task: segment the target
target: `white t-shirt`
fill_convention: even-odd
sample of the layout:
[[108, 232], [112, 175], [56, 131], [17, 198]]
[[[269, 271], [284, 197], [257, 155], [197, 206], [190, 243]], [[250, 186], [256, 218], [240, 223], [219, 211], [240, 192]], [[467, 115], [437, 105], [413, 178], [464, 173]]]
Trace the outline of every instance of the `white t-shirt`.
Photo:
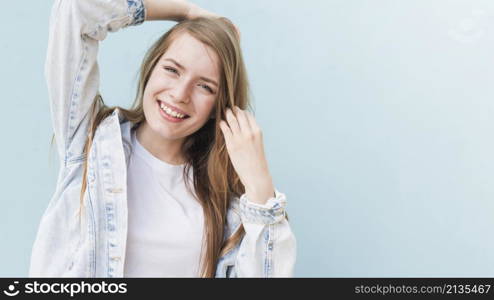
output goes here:
[[133, 152], [130, 157], [128, 168], [128, 231], [124, 270], [124, 277], [199, 277], [200, 252], [203, 234], [204, 221], [203, 210], [199, 202], [187, 191], [182, 173], [184, 165], [172, 165], [160, 160], [147, 151], [137, 140], [135, 129], [132, 133]]

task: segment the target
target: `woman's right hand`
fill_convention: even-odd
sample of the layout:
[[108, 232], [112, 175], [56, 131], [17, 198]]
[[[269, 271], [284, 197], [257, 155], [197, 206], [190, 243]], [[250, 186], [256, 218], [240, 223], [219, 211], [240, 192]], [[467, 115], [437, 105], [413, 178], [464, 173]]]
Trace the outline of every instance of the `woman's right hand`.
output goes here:
[[[194, 19], [199, 17], [222, 18], [222, 16], [202, 8], [186, 0], [143, 0], [146, 11], [146, 20], [170, 20], [179, 22], [185, 19]], [[236, 25], [232, 23], [229, 19], [225, 18], [227, 20], [234, 26], [240, 40], [240, 31]]]
[[[191, 20], [200, 17], [218, 18], [222, 18], [223, 17], [215, 13], [209, 11], [189, 2], [189, 9], [186, 15], [185, 19]], [[224, 18], [232, 24], [234, 27], [238, 35], [238, 36], [240, 40], [240, 31], [238, 27], [234, 24], [228, 18]]]
[[202, 8], [195, 4], [188, 2], [189, 7], [188, 11], [186, 14], [185, 19], [194, 19], [200, 17], [220, 18], [221, 16], [215, 13], [214, 13]]

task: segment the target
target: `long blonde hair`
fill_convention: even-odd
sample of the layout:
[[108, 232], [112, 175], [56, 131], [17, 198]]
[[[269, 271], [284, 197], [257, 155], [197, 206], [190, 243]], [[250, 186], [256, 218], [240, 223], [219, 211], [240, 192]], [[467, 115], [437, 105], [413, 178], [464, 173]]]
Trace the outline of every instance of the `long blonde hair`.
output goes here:
[[[239, 197], [245, 190], [229, 158], [224, 139], [219, 126], [219, 121], [224, 120], [226, 109], [231, 108], [235, 105], [243, 109], [251, 109], [247, 74], [241, 51], [239, 38], [232, 23], [226, 18], [213, 19], [209, 18], [197, 18], [178, 23], [158, 39], [147, 52], [141, 65], [138, 86], [134, 103], [130, 109], [119, 108], [126, 119], [134, 123], [140, 123], [145, 120], [143, 108], [143, 94], [151, 73], [159, 59], [166, 51], [176, 37], [180, 34], [186, 32], [214, 50], [219, 57], [220, 80], [216, 103], [213, 112], [215, 117], [208, 120], [206, 124], [200, 129], [186, 138], [182, 146], [182, 152], [186, 160], [183, 172], [184, 179], [189, 178], [190, 169], [193, 168], [193, 184], [196, 195], [203, 208], [204, 214], [204, 235], [206, 248], [202, 250], [203, 258], [201, 266], [201, 277], [214, 277], [217, 263], [219, 258], [237, 245], [241, 241], [245, 232], [242, 224], [228, 240], [225, 235], [226, 216], [230, 201], [234, 197]], [[109, 116], [116, 107], [110, 107], [105, 105], [99, 94], [93, 105], [93, 115], [84, 147], [84, 154], [89, 154], [95, 132], [102, 120]], [[80, 199], [82, 208], [84, 194], [86, 189], [87, 159], [84, 163], [84, 171]], [[190, 189], [189, 181], [185, 180], [186, 186]]]

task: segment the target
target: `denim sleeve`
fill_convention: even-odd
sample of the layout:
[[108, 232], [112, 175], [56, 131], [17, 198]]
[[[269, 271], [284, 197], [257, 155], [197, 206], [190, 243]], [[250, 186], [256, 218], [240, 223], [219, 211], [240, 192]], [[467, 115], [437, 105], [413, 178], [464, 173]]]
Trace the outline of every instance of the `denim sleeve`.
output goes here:
[[113, 32], [129, 25], [136, 25], [142, 23], [145, 18], [145, 12], [142, 0], [56, 0], [53, 4], [50, 17], [47, 53], [44, 70], [47, 83], [51, 116], [59, 157], [63, 165], [81, 159], [84, 143], [86, 139], [91, 107], [99, 89], [99, 71], [97, 61], [98, 43], [104, 39], [108, 31]]
[[239, 209], [240, 217], [246, 233], [240, 244], [239, 250], [235, 262], [235, 272], [237, 277], [289, 277], [293, 276], [293, 271], [296, 259], [296, 239], [285, 216], [286, 200], [286, 196], [275, 189], [275, 197], [270, 198], [264, 205], [259, 204], [249, 201], [244, 193], [240, 198]]

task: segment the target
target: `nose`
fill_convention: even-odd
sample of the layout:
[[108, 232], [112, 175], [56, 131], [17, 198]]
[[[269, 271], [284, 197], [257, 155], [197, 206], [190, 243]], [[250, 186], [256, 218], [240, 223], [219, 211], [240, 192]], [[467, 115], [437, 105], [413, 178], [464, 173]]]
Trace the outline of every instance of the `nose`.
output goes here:
[[180, 81], [176, 81], [176, 83], [174, 87], [169, 91], [169, 95], [173, 102], [179, 102], [188, 103], [189, 101], [190, 95], [190, 91], [189, 84], [187, 80], [178, 80]]

